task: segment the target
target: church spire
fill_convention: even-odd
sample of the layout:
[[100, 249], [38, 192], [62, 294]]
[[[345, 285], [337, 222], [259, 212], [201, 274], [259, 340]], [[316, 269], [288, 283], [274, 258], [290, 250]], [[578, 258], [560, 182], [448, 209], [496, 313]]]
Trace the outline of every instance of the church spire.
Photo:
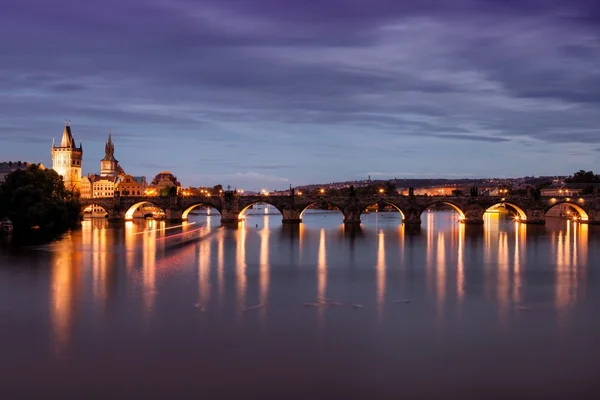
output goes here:
[[105, 145], [105, 157], [100, 161], [112, 161], [117, 162], [117, 161], [114, 156], [114, 144], [112, 141], [112, 136], [109, 130], [109, 134], [108, 139]]
[[74, 142], [69, 123], [66, 120], [61, 141], [61, 147], [64, 148], [74, 148], [75, 145]]

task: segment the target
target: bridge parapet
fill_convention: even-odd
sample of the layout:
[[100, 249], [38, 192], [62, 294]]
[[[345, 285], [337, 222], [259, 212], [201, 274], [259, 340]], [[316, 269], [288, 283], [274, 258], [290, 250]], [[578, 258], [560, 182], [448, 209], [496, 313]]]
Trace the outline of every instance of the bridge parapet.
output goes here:
[[404, 223], [417, 226], [421, 221], [421, 214], [428, 208], [436, 204], [445, 204], [455, 209], [458, 213], [462, 222], [472, 224], [483, 224], [483, 214], [492, 206], [504, 204], [516, 210], [518, 220], [525, 223], [544, 223], [546, 212], [558, 204], [567, 203], [579, 213], [581, 222], [594, 223], [600, 222], [600, 196], [582, 196], [574, 198], [545, 197], [537, 198], [522, 196], [493, 197], [489, 196], [409, 196], [384, 194], [374, 195], [300, 195], [296, 194], [292, 196], [241, 195], [234, 192], [229, 192], [219, 196], [129, 197], [119, 197], [79, 199], [83, 208], [93, 204], [104, 208], [108, 213], [110, 219], [124, 219], [127, 212], [144, 203], [150, 203], [164, 210], [168, 219], [177, 220], [187, 219], [187, 215], [195, 207], [201, 205], [215, 208], [221, 215], [222, 223], [237, 223], [242, 213], [253, 204], [262, 203], [271, 204], [283, 214], [283, 223], [299, 223], [303, 212], [312, 205], [329, 206], [335, 207], [343, 213], [345, 224], [359, 224], [361, 215], [366, 208], [374, 204], [384, 204], [392, 206], [402, 213]]

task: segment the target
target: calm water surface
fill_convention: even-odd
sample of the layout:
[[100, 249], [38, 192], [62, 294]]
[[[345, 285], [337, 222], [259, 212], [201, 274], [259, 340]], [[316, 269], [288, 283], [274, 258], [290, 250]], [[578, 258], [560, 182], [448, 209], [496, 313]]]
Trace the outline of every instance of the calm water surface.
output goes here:
[[[113, 225], [103, 221], [84, 221], [83, 228], [50, 245], [23, 250], [0, 249], [0, 398], [193, 398], [364, 399], [393, 398], [600, 398], [600, 229], [549, 219], [546, 227], [521, 226], [496, 214], [486, 215], [485, 228], [457, 224], [455, 213], [425, 213], [420, 231], [405, 230], [396, 213], [365, 214], [359, 231], [344, 230], [339, 212], [306, 214], [300, 227], [281, 226], [281, 216], [251, 215], [236, 230], [219, 227], [219, 216], [197, 216], [183, 227], [170, 228], [162, 221], [140, 221]], [[164, 237], [185, 231], [202, 238], [184, 245], [176, 242], [189, 236]]]

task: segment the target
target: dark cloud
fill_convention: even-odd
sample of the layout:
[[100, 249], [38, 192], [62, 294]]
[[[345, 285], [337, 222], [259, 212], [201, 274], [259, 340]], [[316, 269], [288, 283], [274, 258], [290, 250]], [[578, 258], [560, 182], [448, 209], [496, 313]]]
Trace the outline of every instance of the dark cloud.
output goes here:
[[[544, 155], [558, 151], [556, 145], [568, 144], [573, 146], [553, 168], [572, 168], [598, 139], [600, 122], [600, 6], [590, 1], [492, 0], [426, 0], [415, 2], [392, 0], [329, 0], [315, 1], [237, 0], [107, 0], [95, 6], [74, 0], [7, 0], [0, 15], [0, 157], [8, 157], [21, 149], [22, 156], [47, 157], [51, 137], [60, 137], [64, 117], [72, 120], [76, 139], [84, 142], [86, 168], [96, 168], [109, 127], [124, 150], [120, 159], [123, 165], [152, 177], [160, 165], [178, 166], [181, 176], [205, 180], [229, 179], [231, 184], [293, 181], [338, 180], [371, 171], [423, 170], [421, 176], [441, 170], [457, 174], [469, 174], [480, 157], [486, 168], [474, 168], [484, 174], [558, 173], [541, 159], [529, 159], [514, 148], [536, 148]], [[473, 149], [466, 158], [465, 142]], [[515, 160], [506, 163], [508, 150]], [[283, 177], [276, 171], [283, 170], [290, 175]]]

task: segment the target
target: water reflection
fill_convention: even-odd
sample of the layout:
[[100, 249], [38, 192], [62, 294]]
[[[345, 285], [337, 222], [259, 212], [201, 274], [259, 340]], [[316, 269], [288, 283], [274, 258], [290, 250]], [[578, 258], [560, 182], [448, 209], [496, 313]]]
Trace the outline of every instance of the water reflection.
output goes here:
[[263, 218], [263, 227], [260, 232], [260, 244], [259, 267], [259, 303], [262, 307], [260, 311], [263, 322], [265, 317], [267, 308], [266, 305], [268, 297], [270, 274], [269, 253], [269, 239], [270, 233], [269, 226], [270, 218], [266, 214]]
[[436, 256], [437, 260], [436, 267], [436, 284], [437, 306], [438, 316], [442, 318], [445, 304], [446, 296], [446, 251], [444, 233], [440, 231], [437, 235], [437, 241]]
[[[323, 227], [320, 231], [319, 238], [318, 256], [317, 263], [317, 296], [320, 301], [326, 299], [327, 275], [327, 270], [326, 241], [325, 230]], [[325, 307], [319, 307], [319, 322], [322, 323], [324, 317]]]
[[[49, 310], [49, 319], [38, 323], [51, 334], [49, 352], [63, 360], [74, 359], [92, 370], [95, 360], [77, 351], [76, 343], [94, 348], [112, 347], [122, 352], [133, 335], [146, 355], [160, 339], [190, 349], [190, 354], [200, 360], [196, 339], [201, 336], [220, 347], [228, 334], [246, 355], [255, 351], [273, 362], [273, 356], [263, 350], [266, 342], [298, 339], [298, 348], [316, 336], [326, 339], [332, 331], [360, 347], [368, 358], [373, 344], [397, 345], [399, 335], [420, 349], [415, 359], [438, 350], [422, 343], [431, 343], [434, 330], [445, 347], [481, 345], [492, 336], [506, 338], [535, 353], [529, 345], [552, 335], [584, 329], [600, 334], [589, 311], [598, 309], [598, 282], [587, 277], [600, 258], [600, 246], [589, 245], [598, 241], [600, 229], [571, 222], [549, 221], [545, 227], [525, 226], [498, 214], [485, 216], [485, 227], [474, 230], [456, 222], [452, 213], [424, 212], [422, 231], [411, 234], [404, 226], [382, 223], [383, 219], [365, 223], [359, 235], [353, 235], [334, 218], [304, 216], [308, 223], [285, 231], [278, 216], [260, 215], [247, 217], [237, 230], [219, 229], [219, 215], [197, 217], [194, 224], [170, 225], [162, 221], [134, 221], [115, 226], [103, 221], [85, 221], [81, 230], [40, 251], [47, 260], [47, 267], [31, 272], [24, 267], [7, 274], [8, 262], [0, 270], [4, 299], [26, 295], [34, 310]], [[201, 240], [174, 249], [164, 245], [164, 236], [201, 228]], [[26, 310], [10, 321], [12, 331], [23, 334], [32, 328], [25, 322], [38, 318], [34, 311]], [[317, 299], [335, 298], [342, 306], [302, 306], [316, 294]], [[33, 255], [25, 254], [11, 260], [10, 265], [30, 265]], [[294, 358], [306, 355], [291, 345], [287, 349]], [[139, 324], [150, 319], [153, 328], [139, 332]], [[400, 306], [391, 301], [409, 297], [411, 302]], [[459, 362], [469, 364], [469, 356], [463, 354]], [[235, 336], [246, 332], [252, 340]], [[260, 309], [242, 311], [259, 303]], [[42, 282], [48, 292], [33, 284]], [[548, 344], [545, 351], [558, 351]], [[347, 344], [339, 340], [337, 350]], [[233, 362], [244, 361], [234, 355]]]
[[465, 246], [464, 242], [465, 240], [465, 224], [458, 224], [458, 234], [457, 257], [457, 276], [456, 283], [457, 299], [460, 304], [463, 301], [465, 292], [465, 264], [464, 260]]
[[386, 275], [386, 269], [385, 246], [385, 238], [384, 231], [380, 229], [378, 236], [377, 259], [376, 269], [377, 271], [377, 305], [380, 317], [381, 317], [383, 309], [385, 295]]
[[53, 339], [53, 351], [58, 356], [63, 352], [70, 341], [71, 333], [73, 329], [74, 315], [78, 307], [81, 299], [79, 297], [81, 290], [81, 264], [80, 253], [72, 252], [67, 248], [61, 245], [60, 251], [55, 254], [50, 281], [51, 289], [50, 293], [51, 297], [50, 302], [51, 307], [50, 311]]

